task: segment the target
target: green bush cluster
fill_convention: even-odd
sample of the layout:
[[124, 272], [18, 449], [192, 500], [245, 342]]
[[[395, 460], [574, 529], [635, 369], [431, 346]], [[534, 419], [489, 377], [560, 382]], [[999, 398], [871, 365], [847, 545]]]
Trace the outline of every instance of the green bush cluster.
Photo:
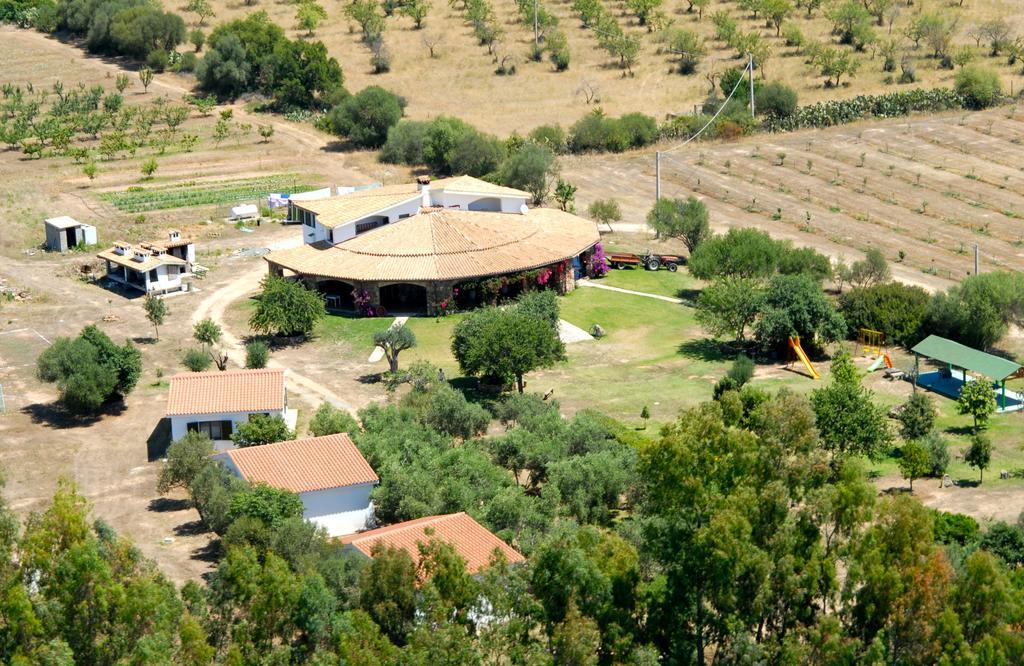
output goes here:
[[576, 122], [569, 131], [567, 145], [569, 151], [575, 153], [598, 152], [619, 152], [648, 145], [659, 139], [659, 128], [654, 118], [641, 113], [630, 113], [617, 118], [606, 116], [601, 109], [596, 109]]
[[888, 93], [881, 95], [862, 95], [846, 100], [829, 100], [798, 108], [791, 116], [767, 119], [763, 124], [764, 129], [772, 132], [793, 130], [803, 128], [819, 128], [848, 123], [868, 118], [889, 118], [905, 116], [917, 112], [938, 112], [966, 107], [967, 101], [957, 90], [945, 88], [917, 89]]
[[138, 382], [142, 368], [141, 353], [129, 340], [119, 347], [112, 342], [108, 336], [93, 324], [84, 328], [76, 338], [59, 338], [37, 358], [37, 374], [42, 381], [56, 384], [60, 393], [59, 402], [69, 411], [75, 414], [86, 415], [98, 413], [105, 404], [128, 395]]
[[923, 326], [929, 307], [931, 296], [922, 288], [895, 282], [887, 283], [852, 289], [839, 297], [838, 305], [848, 325], [850, 337], [856, 337], [858, 330], [863, 328], [885, 332], [886, 341], [910, 348], [924, 337]]
[[56, 28], [85, 38], [88, 50], [92, 52], [124, 55], [144, 59], [153, 52], [161, 50], [166, 54], [185, 40], [186, 32], [184, 21], [180, 16], [163, 10], [145, 0], [59, 0], [56, 6], [57, 19]]
[[356, 146], [367, 148], [380, 148], [387, 140], [389, 130], [398, 123], [404, 114], [406, 99], [378, 86], [369, 86], [354, 95], [349, 96], [331, 110], [328, 116], [332, 130], [337, 134], [348, 137]]
[[271, 98], [278, 109], [330, 109], [338, 95], [343, 95], [343, 75], [339, 63], [329, 55], [321, 41], [288, 40], [281, 27], [271, 21], [265, 12], [259, 11], [220, 25], [212, 31], [206, 41], [207, 52], [195, 71], [201, 88], [223, 98], [233, 98], [243, 93], [258, 91]]

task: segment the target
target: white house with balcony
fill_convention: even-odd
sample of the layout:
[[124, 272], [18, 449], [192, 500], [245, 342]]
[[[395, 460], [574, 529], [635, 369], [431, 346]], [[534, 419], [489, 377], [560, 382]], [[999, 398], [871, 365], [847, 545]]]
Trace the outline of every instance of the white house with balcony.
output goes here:
[[231, 447], [231, 436], [240, 424], [247, 422], [252, 415], [259, 414], [282, 417], [290, 429], [294, 430], [298, 411], [289, 408], [285, 379], [285, 369], [262, 369], [180, 373], [170, 378], [166, 414], [170, 421], [172, 441], [179, 439], [192, 430], [207, 435], [221, 449]]
[[428, 177], [418, 178], [417, 183], [366, 188], [328, 198], [308, 201], [294, 200], [289, 202], [289, 221], [303, 224], [305, 244], [324, 243], [335, 245], [371, 230], [417, 214], [422, 209], [439, 208], [512, 213], [522, 213], [526, 208], [531, 195], [524, 191], [497, 185], [468, 176], [458, 176], [431, 182]]
[[253, 484], [264, 483], [270, 486], [296, 493], [304, 505], [303, 517], [324, 528], [331, 537], [353, 534], [373, 526], [374, 507], [369, 495], [380, 479], [346, 433], [318, 437], [312, 437], [232, 450], [215, 455], [214, 459], [221, 461], [233, 474]]
[[188, 282], [184, 279], [191, 274], [191, 268], [195, 261], [195, 246], [191, 240], [182, 238], [179, 230], [170, 230], [167, 240], [134, 245], [119, 241], [111, 248], [98, 253], [97, 257], [104, 260], [108, 279], [148, 294], [162, 294], [188, 290]]

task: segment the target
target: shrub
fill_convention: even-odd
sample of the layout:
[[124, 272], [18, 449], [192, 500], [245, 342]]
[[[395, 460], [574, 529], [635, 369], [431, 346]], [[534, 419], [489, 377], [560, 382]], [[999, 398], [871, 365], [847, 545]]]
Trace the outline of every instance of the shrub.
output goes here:
[[146, 65], [151, 68], [154, 72], [161, 73], [167, 69], [169, 58], [167, 51], [161, 49], [157, 49], [150, 52], [146, 58]]
[[208, 370], [212, 364], [212, 359], [209, 354], [199, 349], [191, 348], [186, 351], [182, 359], [182, 364], [192, 372], [200, 372]]
[[424, 423], [442, 433], [465, 440], [485, 433], [490, 419], [490, 414], [481, 406], [467, 401], [462, 392], [444, 384], [433, 391], [424, 414]]
[[925, 392], [920, 390], [913, 393], [900, 412], [898, 418], [901, 424], [901, 436], [906, 440], [914, 440], [924, 437], [933, 430], [937, 415], [937, 411], [933, 401]]
[[501, 166], [496, 179], [500, 184], [530, 192], [534, 204], [542, 204], [550, 194], [552, 180], [557, 172], [557, 166], [554, 153], [547, 147], [528, 142], [508, 157]]
[[445, 174], [451, 173], [450, 166], [455, 147], [461, 138], [467, 134], [476, 133], [476, 129], [464, 121], [449, 116], [439, 116], [428, 124], [424, 136], [422, 156], [423, 162], [435, 172]]
[[766, 350], [775, 351], [786, 348], [789, 336], [798, 336], [806, 347], [837, 341], [845, 334], [846, 324], [841, 315], [822, 291], [819, 283], [808, 275], [775, 275], [769, 282], [765, 293], [762, 313], [754, 327], [757, 339]]
[[258, 369], [265, 368], [269, 359], [270, 352], [269, 347], [265, 342], [257, 340], [246, 344], [246, 356], [245, 367], [249, 369]]
[[642, 113], [636, 112], [623, 115], [617, 122], [621, 129], [627, 136], [631, 147], [642, 147], [650, 144], [658, 139], [659, 132], [656, 120], [652, 117]]
[[381, 150], [378, 158], [381, 162], [395, 164], [416, 165], [425, 164], [424, 149], [427, 129], [431, 123], [420, 121], [413, 121], [403, 120], [388, 129], [387, 138]]
[[929, 456], [929, 461], [930, 475], [936, 477], [942, 477], [946, 472], [950, 463], [950, 457], [948, 443], [944, 437], [934, 430], [923, 436], [922, 443], [928, 452]]
[[1005, 271], [995, 271], [967, 277], [961, 283], [950, 288], [947, 292], [934, 295], [930, 302], [924, 328], [930, 332], [978, 349], [988, 349], [1006, 334], [1010, 323], [1020, 323], [1024, 307], [1024, 279], [1018, 274]]
[[553, 125], [540, 125], [530, 132], [529, 137], [530, 141], [539, 145], [545, 146], [555, 153], [560, 154], [565, 152], [567, 147], [566, 138], [566, 133], [560, 125], [557, 124]]
[[755, 368], [754, 362], [744, 354], [740, 354], [733, 362], [727, 374], [728, 377], [735, 381], [738, 387], [744, 386], [753, 376]]
[[979, 526], [978, 522], [970, 516], [964, 514], [939, 511], [934, 511], [934, 535], [936, 541], [947, 545], [956, 544], [963, 546], [973, 543], [978, 536]]
[[193, 52], [184, 52], [175, 67], [175, 71], [182, 72], [195, 72], [198, 62], [198, 56]]
[[476, 177], [486, 176], [497, 171], [506, 156], [505, 143], [495, 137], [474, 131], [458, 136], [450, 154], [448, 167], [451, 173], [458, 174], [465, 174]]
[[325, 401], [320, 406], [315, 413], [309, 424], [309, 431], [314, 436], [323, 436], [340, 433], [347, 433], [351, 435], [359, 432], [359, 426], [355, 419], [347, 411], [337, 408]]
[[982, 109], [996, 104], [1002, 96], [1002, 86], [997, 72], [991, 69], [973, 65], [968, 65], [959, 70], [955, 77], [955, 90], [963, 97], [966, 107], [977, 109]]
[[59, 402], [74, 414], [95, 414], [108, 402], [127, 395], [133, 390], [141, 373], [141, 355], [137, 348], [129, 341], [120, 347], [114, 344], [107, 335], [91, 324], [84, 328], [77, 338], [59, 338], [37, 358], [37, 375], [43, 381], [57, 384], [59, 392]]
[[257, 300], [255, 309], [249, 319], [250, 328], [256, 332], [267, 335], [293, 336], [310, 334], [315, 326], [326, 314], [325, 303], [319, 294], [308, 289], [300, 282], [275, 276], [266, 276], [261, 283], [262, 290]]
[[923, 288], [891, 282], [872, 286], [854, 289], [841, 295], [838, 301], [839, 308], [847, 323], [849, 336], [853, 336], [862, 328], [880, 331], [886, 334], [886, 340], [910, 348], [922, 339], [922, 325], [929, 311], [930, 296]]
[[255, 446], [294, 439], [295, 435], [294, 431], [290, 430], [282, 417], [263, 414], [251, 414], [246, 422], [240, 424], [231, 436], [232, 441], [239, 447]]
[[765, 119], [764, 126], [768, 131], [789, 131], [801, 128], [827, 127], [861, 120], [867, 117], [884, 118], [900, 117], [916, 112], [934, 113], [964, 107], [965, 101], [957, 90], [946, 88], [929, 89], [916, 89], [877, 95], [862, 95], [846, 100], [829, 100], [798, 108], [790, 117]]
[[780, 82], [772, 82], [762, 86], [755, 94], [755, 108], [760, 113], [773, 118], [787, 118], [793, 115], [797, 108], [797, 94], [794, 89]]
[[398, 123], [404, 112], [405, 100], [397, 95], [378, 86], [368, 86], [355, 95], [350, 96], [332, 109], [329, 115], [331, 125], [335, 132], [348, 138], [358, 146], [369, 148], [378, 148], [387, 142], [390, 129]]
[[569, 131], [568, 145], [571, 152], [578, 153], [599, 151], [622, 152], [631, 146], [631, 138], [623, 126], [615, 120], [604, 115], [602, 109], [596, 109], [576, 122]]

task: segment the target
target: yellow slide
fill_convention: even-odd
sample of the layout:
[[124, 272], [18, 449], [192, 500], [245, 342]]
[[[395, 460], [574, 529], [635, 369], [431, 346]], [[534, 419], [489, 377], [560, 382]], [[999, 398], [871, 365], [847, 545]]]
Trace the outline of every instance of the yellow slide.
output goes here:
[[800, 344], [799, 338], [789, 337], [789, 347], [793, 350], [797, 357], [804, 365], [811, 377], [816, 380], [821, 378], [819, 374], [809, 360], [806, 354]]

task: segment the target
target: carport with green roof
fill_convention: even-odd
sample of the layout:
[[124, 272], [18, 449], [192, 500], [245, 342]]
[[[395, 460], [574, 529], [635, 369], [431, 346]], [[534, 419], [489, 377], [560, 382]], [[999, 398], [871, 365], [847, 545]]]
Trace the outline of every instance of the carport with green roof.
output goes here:
[[[917, 385], [952, 398], [958, 398], [963, 384], [974, 379], [968, 375], [968, 371], [989, 379], [999, 388], [998, 412], [1016, 411], [1024, 408], [1024, 396], [1006, 389], [1006, 380], [1024, 376], [1024, 368], [1013, 361], [977, 350], [936, 335], [930, 335], [911, 349], [915, 356], [915, 380]], [[946, 369], [922, 373], [918, 370], [921, 356], [946, 364]], [[960, 376], [956, 376], [955, 370], [960, 370]]]

